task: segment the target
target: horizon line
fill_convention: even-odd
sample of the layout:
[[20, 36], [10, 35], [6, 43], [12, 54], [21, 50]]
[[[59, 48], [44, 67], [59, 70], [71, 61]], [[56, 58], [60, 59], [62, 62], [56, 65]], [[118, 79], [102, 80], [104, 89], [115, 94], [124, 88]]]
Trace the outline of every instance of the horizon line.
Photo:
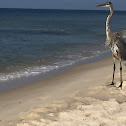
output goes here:
[[[49, 8], [51, 9], [45, 8], [10, 8], [12, 7], [8, 8], [4, 8], [0, 7], [0, 9], [20, 9], [33, 10], [67, 10], [65, 11], [69, 10], [68, 11], [74, 10], [72, 11], [108, 11], [108, 10], [94, 9], [59, 9], [55, 8], [57, 9], [53, 8]], [[126, 11], [126, 10], [113, 10], [116, 11]]]

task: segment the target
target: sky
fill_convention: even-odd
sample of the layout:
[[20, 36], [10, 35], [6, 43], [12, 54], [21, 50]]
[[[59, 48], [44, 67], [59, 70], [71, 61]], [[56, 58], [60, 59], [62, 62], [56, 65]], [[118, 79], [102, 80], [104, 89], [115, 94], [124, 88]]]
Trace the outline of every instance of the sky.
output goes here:
[[[97, 5], [102, 4], [108, 2], [108, 0], [5, 0], [0, 0], [0, 8], [24, 8], [41, 9], [71, 9], [88, 10], [92, 10], [101, 9], [101, 10], [105, 8], [96, 8]], [[110, 1], [113, 3], [115, 11], [116, 10], [126, 10], [126, 0], [109, 0]]]

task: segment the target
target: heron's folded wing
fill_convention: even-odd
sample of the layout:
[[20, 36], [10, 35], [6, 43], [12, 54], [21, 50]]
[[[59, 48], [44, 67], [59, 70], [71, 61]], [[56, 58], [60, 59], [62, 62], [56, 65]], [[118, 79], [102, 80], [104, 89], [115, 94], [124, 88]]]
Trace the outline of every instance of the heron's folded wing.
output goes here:
[[121, 37], [124, 41], [126, 44], [126, 30], [123, 30], [119, 33]]
[[119, 50], [122, 60], [125, 60], [126, 62], [126, 39], [124, 39], [120, 34], [120, 36], [117, 40], [117, 45], [119, 49]]

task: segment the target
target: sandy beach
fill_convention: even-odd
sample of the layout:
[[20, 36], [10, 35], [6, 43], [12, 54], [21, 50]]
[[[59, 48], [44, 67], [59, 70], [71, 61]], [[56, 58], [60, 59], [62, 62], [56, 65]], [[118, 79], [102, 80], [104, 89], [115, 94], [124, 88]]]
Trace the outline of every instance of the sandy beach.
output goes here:
[[[124, 72], [126, 69], [124, 69], [123, 74], [123, 79], [124, 81], [122, 90], [116, 87], [106, 86], [111, 83], [113, 66], [112, 58], [108, 58], [97, 62], [79, 66], [75, 66], [71, 68], [65, 72], [57, 75], [53, 77], [30, 84], [23, 87], [6, 92], [0, 94], [0, 126], [126, 126], [126, 84], [125, 79], [126, 74]], [[118, 67], [119, 63], [117, 61], [117, 69], [116, 73], [115, 80], [117, 87], [119, 84], [119, 71]]]

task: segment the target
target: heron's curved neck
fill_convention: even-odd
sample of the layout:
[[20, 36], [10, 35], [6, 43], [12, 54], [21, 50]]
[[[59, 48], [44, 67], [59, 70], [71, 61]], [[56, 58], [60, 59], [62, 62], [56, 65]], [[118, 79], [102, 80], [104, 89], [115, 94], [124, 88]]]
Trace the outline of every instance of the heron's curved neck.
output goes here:
[[110, 37], [111, 32], [110, 27], [110, 20], [113, 14], [113, 6], [111, 4], [110, 9], [110, 13], [107, 18], [106, 23], [106, 31], [107, 39], [111, 38]]

